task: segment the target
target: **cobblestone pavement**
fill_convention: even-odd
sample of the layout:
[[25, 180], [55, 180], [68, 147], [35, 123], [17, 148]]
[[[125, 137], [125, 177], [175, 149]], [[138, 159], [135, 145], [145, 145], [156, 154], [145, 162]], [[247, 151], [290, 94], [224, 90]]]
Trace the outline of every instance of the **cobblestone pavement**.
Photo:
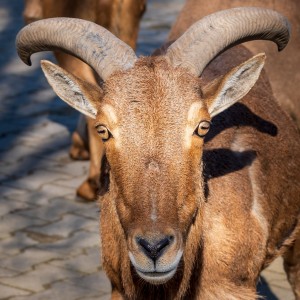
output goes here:
[[[46, 57], [52, 59], [50, 54], [36, 54], [31, 68], [24, 65], [18, 58], [15, 51], [14, 41], [16, 34], [23, 25], [21, 16], [23, 1], [1, 0], [0, 5], [0, 96], [0, 234], [0, 299], [21, 300], [56, 299], [110, 299], [110, 285], [102, 269], [99, 257], [98, 210], [96, 203], [86, 203], [75, 197], [75, 189], [85, 178], [88, 166], [86, 162], [73, 161], [67, 156], [70, 142], [70, 133], [75, 127], [78, 116], [76, 112], [56, 97], [46, 82], [39, 66], [39, 60]], [[148, 11], [143, 20], [139, 42], [138, 53], [148, 54], [165, 39], [168, 30], [183, 1], [163, 1], [155, 0], [149, 2]], [[269, 299], [294, 299], [282, 268], [282, 262], [278, 259], [263, 274], [258, 290]]]

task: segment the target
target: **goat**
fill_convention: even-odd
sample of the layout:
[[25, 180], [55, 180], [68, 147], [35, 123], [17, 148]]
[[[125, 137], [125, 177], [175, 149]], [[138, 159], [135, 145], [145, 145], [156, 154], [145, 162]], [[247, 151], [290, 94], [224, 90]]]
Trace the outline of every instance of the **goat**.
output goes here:
[[[111, 1], [95, 0], [64, 0], [60, 1], [52, 0], [25, 0], [25, 6], [23, 14], [24, 18], [26, 24], [42, 19], [57, 17], [71, 17], [89, 20], [106, 28], [119, 38], [135, 50], [140, 20], [145, 10], [146, 0], [115, 0]], [[87, 200], [96, 200], [98, 191], [100, 193], [104, 192], [104, 187], [100, 185], [99, 176], [102, 167], [101, 162], [104, 151], [102, 142], [98, 138], [93, 126], [93, 120], [81, 116], [79, 120], [77, 128], [72, 135], [72, 145], [70, 151], [70, 156], [74, 159], [90, 159], [90, 166], [88, 178], [83, 182], [77, 190], [77, 194], [81, 197]], [[80, 78], [93, 84], [99, 84], [101, 78], [85, 63], [73, 56], [55, 49], [54, 54], [60, 66], [69, 72]]]
[[[100, 226], [103, 265], [112, 284], [112, 299], [244, 299], [256, 299], [256, 284], [261, 270], [277, 257], [293, 250], [293, 243], [299, 241], [300, 174], [299, 135], [294, 124], [278, 105], [273, 97], [270, 85], [263, 68], [265, 55], [261, 54], [251, 57], [250, 51], [237, 44], [254, 39], [272, 40], [282, 51], [289, 39], [289, 25], [287, 20], [275, 11], [252, 7], [225, 10], [208, 16], [195, 23], [178, 39], [155, 56], [137, 58], [133, 50], [105, 29], [86, 21], [63, 18], [44, 20], [30, 24], [17, 35], [17, 47], [20, 58], [29, 65], [31, 53], [59, 48], [81, 59], [91, 66], [105, 82], [101, 88], [80, 79], [48, 61], [42, 61], [41, 65], [47, 79], [59, 97], [81, 112], [95, 120], [95, 128], [104, 143], [109, 172], [109, 190], [100, 200]], [[295, 277], [294, 290], [299, 293], [299, 286]]]
[[283, 1], [279, 0], [232, 0], [228, 1], [216, 0], [188, 0], [185, 5], [171, 31], [169, 37], [170, 41], [175, 40], [190, 26], [199, 19], [207, 15], [217, 11], [236, 7], [251, 6], [257, 6], [272, 9], [287, 17], [292, 26], [294, 34], [291, 38], [283, 56], [277, 55], [275, 47], [270, 43], [264, 43], [256, 41], [250, 42], [245, 45], [251, 52], [256, 53], [259, 51], [265, 52], [268, 58], [266, 62], [265, 67], [275, 98], [284, 109], [294, 120], [300, 129], [300, 98], [298, 90], [298, 83], [300, 79], [300, 39], [297, 33], [300, 29], [300, 1], [296, 0]]

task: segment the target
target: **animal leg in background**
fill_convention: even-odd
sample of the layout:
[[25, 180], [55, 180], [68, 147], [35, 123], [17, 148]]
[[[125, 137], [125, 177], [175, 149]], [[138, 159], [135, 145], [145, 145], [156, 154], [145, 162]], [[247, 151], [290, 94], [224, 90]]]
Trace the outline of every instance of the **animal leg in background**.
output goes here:
[[[23, 15], [26, 24], [42, 19], [56, 17], [70, 17], [84, 19], [91, 21], [104, 27], [113, 33], [135, 50], [140, 20], [145, 10], [146, 4], [146, 0], [113, 0], [109, 1], [95, 0], [63, 0], [58, 3], [53, 0], [25, 0], [25, 5]], [[78, 123], [77, 128], [72, 135], [72, 144], [69, 153], [72, 158], [78, 160], [86, 160], [90, 159], [90, 168], [88, 177], [80, 186], [77, 190], [77, 194], [81, 197], [87, 200], [96, 200], [98, 190], [104, 190], [99, 181], [99, 175], [101, 172], [101, 161], [104, 153], [102, 143], [98, 136], [94, 133], [95, 129], [89, 120], [81, 117]], [[60, 66], [69, 72], [86, 81], [97, 85], [101, 80], [97, 74], [86, 64], [80, 60], [70, 55], [57, 51], [53, 52]]]
[[300, 234], [298, 234], [298, 238], [295, 242], [293, 246], [285, 253], [283, 257], [284, 261], [284, 268], [287, 274], [288, 279], [293, 289], [296, 298], [294, 299], [299, 300], [300, 300]]

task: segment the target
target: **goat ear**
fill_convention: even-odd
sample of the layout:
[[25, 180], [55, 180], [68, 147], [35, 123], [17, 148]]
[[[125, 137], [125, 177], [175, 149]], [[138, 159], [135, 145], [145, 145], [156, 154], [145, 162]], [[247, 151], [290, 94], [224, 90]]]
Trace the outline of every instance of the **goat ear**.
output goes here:
[[216, 80], [204, 88], [204, 97], [208, 107], [208, 110], [212, 117], [220, 113], [238, 101], [246, 95], [254, 85], [258, 79], [261, 71], [264, 65], [265, 60], [266, 56], [263, 52], [253, 57], [245, 62], [234, 68], [228, 73], [223, 77]]
[[77, 110], [89, 117], [95, 119], [97, 114], [97, 100], [101, 99], [103, 93], [100, 87], [94, 85], [86, 82], [71, 74], [66, 71], [60, 67], [48, 61], [44, 60], [40, 62], [42, 69], [49, 83], [57, 95], [64, 101]]

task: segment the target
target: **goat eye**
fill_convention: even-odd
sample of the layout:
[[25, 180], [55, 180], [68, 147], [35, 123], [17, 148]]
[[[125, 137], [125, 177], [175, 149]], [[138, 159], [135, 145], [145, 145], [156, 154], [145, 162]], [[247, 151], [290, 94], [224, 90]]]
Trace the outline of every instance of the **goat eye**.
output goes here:
[[210, 124], [212, 124], [208, 121], [201, 121], [195, 131], [195, 135], [196, 134], [200, 137], [204, 137], [206, 135], [210, 128]]
[[97, 133], [98, 133], [102, 140], [104, 142], [108, 140], [109, 140], [112, 135], [110, 131], [103, 125], [99, 125], [97, 126], [96, 127]]

